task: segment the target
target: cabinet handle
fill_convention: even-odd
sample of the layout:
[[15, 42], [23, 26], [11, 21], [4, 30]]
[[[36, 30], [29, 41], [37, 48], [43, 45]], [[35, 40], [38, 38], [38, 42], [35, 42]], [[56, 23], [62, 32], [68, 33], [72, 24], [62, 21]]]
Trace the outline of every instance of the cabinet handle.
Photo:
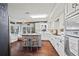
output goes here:
[[62, 43], [62, 40], [60, 40], [60, 43]]
[[72, 8], [77, 8], [75, 7], [79, 5], [77, 3], [73, 3], [72, 6]]
[[57, 43], [58, 48], [59, 46], [59, 44]]
[[78, 35], [78, 32], [74, 32], [72, 33]]

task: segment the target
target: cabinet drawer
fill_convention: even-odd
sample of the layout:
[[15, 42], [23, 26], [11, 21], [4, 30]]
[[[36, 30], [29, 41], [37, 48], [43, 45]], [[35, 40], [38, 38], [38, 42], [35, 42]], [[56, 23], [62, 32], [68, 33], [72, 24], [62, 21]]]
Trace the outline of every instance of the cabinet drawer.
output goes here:
[[73, 54], [78, 55], [78, 38], [70, 37], [69, 38], [69, 46], [70, 50]]
[[70, 35], [73, 36], [71, 35], [78, 37], [79, 37], [79, 31], [73, 30], [75, 31], [73, 31], [69, 30], [71, 31], [66, 31], [66, 35]]

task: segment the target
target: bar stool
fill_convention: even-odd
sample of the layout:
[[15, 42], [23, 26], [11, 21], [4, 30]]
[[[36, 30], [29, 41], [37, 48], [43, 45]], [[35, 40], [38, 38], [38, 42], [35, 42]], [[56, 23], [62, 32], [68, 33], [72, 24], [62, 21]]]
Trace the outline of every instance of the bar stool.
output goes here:
[[27, 47], [28, 50], [28, 39], [27, 38], [23, 38], [22, 42], [22, 46], [25, 47]]
[[29, 46], [27, 47], [31, 48], [31, 52], [32, 50], [32, 39], [30, 37], [28, 40], [28, 44]]
[[35, 36], [34, 38], [33, 36], [32, 42], [32, 46], [35, 46], [37, 49], [38, 52], [38, 41]]

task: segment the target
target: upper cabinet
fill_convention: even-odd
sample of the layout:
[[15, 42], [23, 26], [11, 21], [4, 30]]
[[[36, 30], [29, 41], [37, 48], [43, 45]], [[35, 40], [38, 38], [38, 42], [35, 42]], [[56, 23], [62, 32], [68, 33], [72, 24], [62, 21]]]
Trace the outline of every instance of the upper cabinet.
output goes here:
[[76, 9], [79, 10], [79, 3], [77, 3]]
[[33, 33], [35, 33], [35, 23], [29, 23], [25, 24], [22, 24], [22, 34]]
[[69, 4], [65, 4], [65, 14], [68, 15], [72, 14], [72, 13], [77, 11], [78, 9], [79, 11], [79, 3], [67, 3]]
[[49, 26], [48, 24], [49, 30], [50, 32], [55, 35], [59, 35], [63, 32], [64, 28], [64, 5], [66, 4], [61, 3], [63, 4], [59, 3], [58, 4], [57, 3], [51, 13], [51, 16], [49, 17], [51, 17], [49, 21], [48, 19], [49, 23], [48, 21]]
[[65, 22], [66, 30], [68, 27], [68, 29], [73, 28], [76, 29], [74, 28], [78, 29], [77, 28], [79, 29], [79, 25], [78, 27], [79, 23], [79, 3], [68, 3], [70, 4], [65, 4]]
[[75, 11], [75, 7], [73, 3], [71, 5], [69, 2], [68, 7], [68, 14], [69, 14]]

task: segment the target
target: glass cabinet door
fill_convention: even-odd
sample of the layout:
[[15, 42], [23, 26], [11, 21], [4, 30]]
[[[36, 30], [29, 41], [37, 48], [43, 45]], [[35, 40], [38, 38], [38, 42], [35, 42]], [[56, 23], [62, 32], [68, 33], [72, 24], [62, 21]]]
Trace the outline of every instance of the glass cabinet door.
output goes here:
[[11, 34], [14, 34], [15, 33], [14, 26], [11, 26]]
[[23, 34], [26, 34], [26, 27], [23, 27]]
[[27, 24], [27, 33], [30, 33], [30, 24]]
[[19, 26], [16, 26], [16, 34], [19, 34]]
[[35, 24], [23, 24], [25, 25], [21, 25], [23, 26], [22, 29], [22, 34], [31, 33], [35, 33]]

